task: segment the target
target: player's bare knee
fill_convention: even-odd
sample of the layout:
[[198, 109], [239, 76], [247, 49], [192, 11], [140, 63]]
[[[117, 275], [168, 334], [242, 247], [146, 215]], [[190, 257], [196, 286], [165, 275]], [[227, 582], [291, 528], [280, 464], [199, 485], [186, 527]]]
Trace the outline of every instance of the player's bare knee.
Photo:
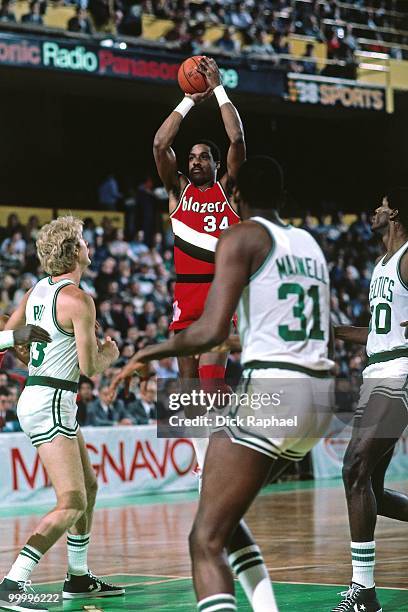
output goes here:
[[75, 524], [81, 517], [87, 509], [87, 499], [85, 491], [75, 490], [64, 493], [58, 499], [56, 511], [57, 510], [64, 515], [64, 520], [69, 527]]
[[345, 457], [342, 473], [343, 480], [346, 490], [350, 490], [354, 488], [358, 488], [362, 485], [364, 485], [369, 477], [369, 474], [367, 462], [363, 453], [357, 449]]
[[196, 521], [194, 524], [189, 536], [189, 545], [192, 556], [205, 556], [205, 557], [217, 555], [225, 548], [227, 542], [218, 526], [214, 524], [213, 526], [210, 521]]

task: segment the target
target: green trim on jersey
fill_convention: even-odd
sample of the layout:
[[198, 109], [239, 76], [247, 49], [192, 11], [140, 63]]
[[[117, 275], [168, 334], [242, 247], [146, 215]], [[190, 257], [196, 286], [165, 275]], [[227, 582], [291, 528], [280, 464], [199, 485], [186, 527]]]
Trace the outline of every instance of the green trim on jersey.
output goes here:
[[78, 392], [78, 383], [72, 381], [60, 379], [55, 378], [46, 376], [38, 376], [34, 375], [28, 377], [25, 386], [43, 386], [50, 387], [55, 389], [60, 390], [70, 391], [76, 393]]
[[399, 258], [397, 265], [397, 275], [400, 282], [403, 287], [408, 291], [408, 286], [402, 278], [400, 270], [401, 264], [401, 260], [404, 255], [408, 252], [408, 246], [402, 253], [400, 257]]
[[[68, 281], [70, 279], [61, 279], [58, 281], [53, 281], [51, 276], [48, 276], [48, 281], [50, 285], [55, 285], [59, 283], [64, 281]], [[69, 281], [70, 283], [73, 281]]]
[[367, 366], [383, 362], [387, 362], [393, 360], [401, 358], [406, 357], [408, 358], [408, 348], [399, 348], [401, 349], [396, 349], [388, 351], [384, 351], [379, 353], [375, 353], [368, 357]]
[[250, 276], [248, 284], [260, 275], [266, 266], [269, 262], [275, 251], [276, 247], [276, 242], [274, 237], [272, 233], [267, 226], [259, 222], [252, 218], [251, 220], [256, 222], [266, 230], [271, 239], [272, 244], [269, 252], [265, 258], [263, 262], [257, 270]]
[[[58, 324], [56, 312], [56, 303], [59, 292], [65, 287], [69, 285], [74, 285], [76, 284], [71, 281], [67, 281], [65, 284], [60, 286], [56, 291], [53, 298], [52, 311], [52, 316], [54, 324], [58, 331], [63, 334], [69, 337], [73, 337], [75, 336], [74, 332], [68, 332], [65, 330]], [[54, 284], [56, 283], [51, 283]]]
[[328, 378], [332, 376], [328, 370], [316, 370], [295, 364], [289, 362], [273, 361], [252, 361], [243, 365], [244, 370], [247, 369], [281, 369], [300, 372], [301, 373], [306, 374], [312, 377], [323, 378]]

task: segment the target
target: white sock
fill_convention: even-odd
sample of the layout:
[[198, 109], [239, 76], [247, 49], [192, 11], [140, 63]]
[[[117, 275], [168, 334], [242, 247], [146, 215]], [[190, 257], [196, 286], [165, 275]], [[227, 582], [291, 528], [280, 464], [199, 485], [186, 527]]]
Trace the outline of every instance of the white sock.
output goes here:
[[6, 576], [7, 579], [17, 582], [26, 582], [29, 578], [32, 572], [38, 564], [42, 557], [42, 553], [35, 548], [27, 544], [21, 551], [9, 572]]
[[351, 542], [352, 563], [353, 569], [353, 574], [352, 581], [361, 585], [366, 588], [370, 588], [374, 586], [375, 550], [375, 541], [370, 542]]
[[196, 455], [197, 463], [201, 471], [203, 468], [206, 454], [209, 442], [208, 438], [192, 438], [192, 441]]
[[256, 545], [251, 545], [229, 554], [229, 563], [239, 580], [241, 585], [254, 612], [279, 612], [276, 603], [270, 578], [261, 553], [260, 548]]
[[197, 608], [199, 612], [222, 612], [226, 611], [237, 612], [236, 600], [234, 596], [230, 594], [221, 593], [206, 598], [198, 602]]
[[88, 572], [88, 559], [87, 561], [90, 534], [79, 535], [75, 535], [68, 533], [67, 536], [68, 564], [68, 573], [74, 575], [86, 575]]

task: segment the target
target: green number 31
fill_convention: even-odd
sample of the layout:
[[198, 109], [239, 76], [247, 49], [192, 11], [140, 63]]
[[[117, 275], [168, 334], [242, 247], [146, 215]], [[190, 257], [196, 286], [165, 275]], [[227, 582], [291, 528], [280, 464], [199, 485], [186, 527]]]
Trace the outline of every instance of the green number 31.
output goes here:
[[[300, 321], [300, 329], [292, 329], [287, 325], [279, 325], [279, 334], [282, 339], [286, 341], [304, 341], [307, 337], [307, 332], [306, 328], [307, 322], [304, 312], [306, 295], [303, 287], [297, 283], [284, 283], [278, 289], [278, 300], [286, 300], [289, 295], [296, 295], [298, 299], [293, 308], [293, 316]], [[313, 325], [309, 335], [309, 339], [318, 340], [324, 340], [324, 331], [320, 329], [321, 323], [319, 297], [319, 286], [313, 284], [306, 293], [313, 300]]]

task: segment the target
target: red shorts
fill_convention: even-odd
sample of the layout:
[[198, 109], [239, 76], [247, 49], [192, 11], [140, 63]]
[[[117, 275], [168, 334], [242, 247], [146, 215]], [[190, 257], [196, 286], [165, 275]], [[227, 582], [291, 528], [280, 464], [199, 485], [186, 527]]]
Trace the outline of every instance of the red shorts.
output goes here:
[[178, 330], [187, 328], [194, 322], [199, 319], [203, 312], [205, 303], [212, 283], [176, 283], [175, 286], [173, 308], [173, 318], [169, 328], [172, 330]]
[[[212, 283], [176, 283], [175, 286], [173, 308], [173, 318], [168, 329], [173, 330], [181, 330], [186, 328], [199, 319], [203, 312], [208, 294]], [[233, 316], [232, 322], [235, 333], [237, 332], [237, 316], [236, 312]]]

